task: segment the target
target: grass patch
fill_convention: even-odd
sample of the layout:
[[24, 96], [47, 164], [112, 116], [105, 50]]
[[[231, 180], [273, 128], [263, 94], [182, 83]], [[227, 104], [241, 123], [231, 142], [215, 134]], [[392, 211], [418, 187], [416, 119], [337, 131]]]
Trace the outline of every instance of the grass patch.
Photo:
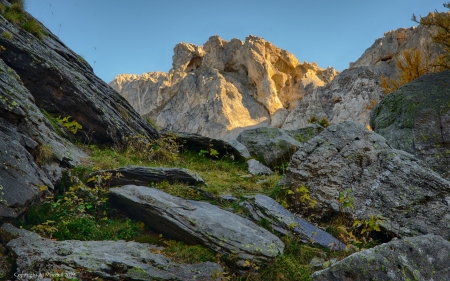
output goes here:
[[6, 31], [4, 31], [3, 33], [2, 31], [1, 37], [5, 39], [11, 40], [13, 37], [13, 36], [10, 32]]
[[17, 0], [12, 2], [11, 6], [6, 6], [2, 4], [0, 7], [0, 13], [2, 13], [3, 17], [7, 20], [13, 24], [18, 27], [20, 26], [23, 30], [31, 34], [40, 40], [42, 40], [45, 35], [49, 35], [44, 31], [44, 29], [41, 24], [36, 20], [28, 16], [25, 11], [25, 4], [23, 0]]
[[43, 145], [41, 145], [37, 147], [34, 151], [33, 155], [36, 163], [37, 164], [40, 166], [47, 164], [55, 157], [51, 145], [47, 144]]

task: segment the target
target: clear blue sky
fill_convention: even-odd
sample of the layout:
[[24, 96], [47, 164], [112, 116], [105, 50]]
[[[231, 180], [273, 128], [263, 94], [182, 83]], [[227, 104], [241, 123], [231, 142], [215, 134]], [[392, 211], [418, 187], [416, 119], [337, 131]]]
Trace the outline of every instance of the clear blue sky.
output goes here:
[[433, 10], [446, 11], [442, 4], [444, 0], [272, 0], [229, 0], [225, 1], [205, 0], [188, 1], [182, 0], [26, 0], [26, 9], [62, 40], [68, 46], [87, 60], [93, 67], [96, 74], [106, 82], [110, 82], [117, 74], [128, 73], [139, 74], [152, 71], [168, 71], [171, 67], [174, 46], [181, 41], [201, 45], [212, 35], [217, 35], [227, 40], [238, 38], [243, 40], [250, 34], [261, 37], [294, 54], [300, 61], [317, 62], [320, 67], [332, 66], [339, 70], [347, 68], [349, 63], [358, 59], [365, 49], [371, 46], [376, 38], [382, 37], [384, 32], [402, 27], [417, 25], [410, 20], [413, 13], [424, 16]]

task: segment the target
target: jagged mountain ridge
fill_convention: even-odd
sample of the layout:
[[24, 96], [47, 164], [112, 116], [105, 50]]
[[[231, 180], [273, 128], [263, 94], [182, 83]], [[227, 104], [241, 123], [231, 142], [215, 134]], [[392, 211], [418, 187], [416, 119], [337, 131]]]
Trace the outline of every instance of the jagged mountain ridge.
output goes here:
[[334, 123], [351, 120], [368, 126], [370, 110], [385, 96], [380, 84], [381, 75], [393, 76], [397, 73], [395, 57], [408, 48], [418, 48], [424, 56], [429, 55], [432, 61], [441, 50], [431, 39], [432, 29], [419, 25], [418, 27], [402, 28], [387, 32], [365, 51], [360, 58], [341, 73], [337, 73], [332, 67], [321, 69], [315, 64], [301, 63], [291, 54], [258, 37], [250, 36], [243, 42], [236, 38], [228, 42], [216, 36], [211, 37], [203, 47], [185, 43], [178, 44], [174, 49], [173, 66], [169, 73], [159, 72], [151, 72], [140, 75], [120, 74], [110, 83], [140, 114], [154, 119], [158, 125], [176, 131], [184, 131], [228, 140], [235, 138], [243, 129], [268, 126], [295, 129], [307, 126], [311, 116], [324, 117]]
[[243, 130], [250, 127], [272, 126], [280, 127], [289, 113], [296, 106], [296, 102], [312, 92], [315, 87], [322, 86], [334, 79], [337, 73], [333, 68], [321, 69], [314, 63], [301, 63], [290, 53], [277, 47], [261, 38], [249, 35], [244, 42], [238, 39], [227, 41], [213, 35], [203, 46], [181, 43], [175, 46], [172, 69], [168, 73], [152, 72], [141, 75], [119, 75], [109, 84], [124, 96], [140, 114], [154, 118], [158, 125], [172, 130], [190, 132], [223, 139], [233, 139]]

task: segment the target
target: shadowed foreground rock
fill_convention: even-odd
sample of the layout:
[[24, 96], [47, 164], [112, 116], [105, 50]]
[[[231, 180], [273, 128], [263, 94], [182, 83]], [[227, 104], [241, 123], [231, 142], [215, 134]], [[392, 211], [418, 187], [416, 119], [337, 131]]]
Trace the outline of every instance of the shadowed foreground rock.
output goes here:
[[395, 240], [377, 247], [356, 253], [331, 266], [330, 268], [314, 273], [312, 281], [356, 281], [379, 280], [392, 280], [396, 281], [405, 280], [450, 280], [450, 243], [439, 236], [435, 235], [427, 235], [410, 238], [406, 238], [401, 240]]
[[243, 203], [243, 207], [248, 210], [252, 218], [256, 221], [260, 221], [261, 219], [265, 219], [272, 224], [273, 229], [278, 232], [285, 235], [289, 234], [293, 234], [301, 239], [303, 242], [308, 243], [318, 244], [324, 247], [341, 250], [345, 249], [345, 245], [328, 233], [316, 227], [307, 221], [293, 214], [281, 206], [281, 205], [271, 198], [260, 194], [258, 194], [253, 198], [248, 200]]
[[353, 198], [354, 209], [349, 208], [343, 209], [357, 219], [370, 219], [371, 215], [380, 215], [384, 217], [381, 225], [384, 229], [401, 237], [406, 236], [415, 236], [423, 234], [435, 234], [440, 235], [446, 239], [450, 239], [450, 182], [442, 178], [436, 173], [422, 165], [424, 163], [412, 155], [400, 150], [393, 149], [382, 136], [368, 130], [358, 123], [349, 121], [331, 126], [307, 143], [303, 144], [294, 156], [287, 169], [284, 182], [294, 190], [303, 185], [309, 189], [311, 198], [317, 201], [316, 208], [313, 212], [316, 217], [320, 219], [330, 215], [330, 211], [338, 212], [342, 211], [339, 205], [339, 193], [350, 189], [349, 196]]
[[174, 239], [184, 241], [190, 244], [201, 244], [221, 254], [229, 254], [231, 258], [236, 258], [237, 265], [242, 265], [244, 260], [250, 260], [257, 264], [268, 262], [283, 252], [284, 246], [283, 242], [277, 237], [263, 228], [244, 218], [205, 202], [186, 200], [172, 196], [159, 190], [142, 186], [127, 185], [121, 188], [111, 188], [111, 198], [117, 207], [126, 210], [129, 214], [138, 218], [157, 232]]
[[[111, 173], [112, 175], [110, 186], [126, 185], [130, 184], [137, 185], [147, 185], [164, 181], [172, 183], [176, 182], [197, 185], [205, 184], [204, 180], [196, 173], [183, 168], [155, 168], [136, 166], [128, 166], [116, 169], [106, 170], [99, 171], [89, 174], [88, 178], [101, 175], [107, 173]], [[94, 182], [90, 182], [87, 184], [94, 184]]]
[[[16, 71], [25, 86], [35, 98], [36, 105], [54, 116], [71, 117], [83, 126], [77, 133], [77, 137], [82, 139], [86, 143], [93, 143], [122, 145], [126, 144], [126, 136], [141, 135], [150, 139], [159, 138], [158, 132], [138, 115], [125, 99], [94, 74], [93, 69], [83, 58], [72, 51], [44, 26], [43, 30], [47, 33], [41, 40], [6, 20], [3, 16], [0, 16], [0, 29], [11, 34], [13, 38], [0, 37], [0, 45], [3, 46], [0, 56], [10, 68]], [[10, 5], [6, 1], [2, 1], [6, 5]], [[28, 13], [27, 17], [33, 18]]]
[[164, 255], [152, 253], [163, 248], [154, 245], [121, 241], [56, 241], [43, 238], [32, 232], [16, 228], [9, 224], [4, 224], [0, 229], [0, 234], [4, 242], [16, 258], [17, 268], [15, 272], [19, 281], [40, 280], [55, 280], [50, 278], [46, 279], [30, 278], [31, 274], [39, 274], [64, 273], [69, 278], [79, 278], [79, 280], [91, 280], [95, 277], [111, 280], [201, 280], [207, 281], [214, 280], [213, 275], [222, 272], [222, 268], [217, 264], [209, 262], [191, 265], [174, 263]]
[[44, 195], [40, 187], [46, 186], [49, 191], [53, 190], [53, 184], [60, 179], [64, 167], [70, 167], [80, 163], [80, 158], [87, 157], [82, 151], [56, 134], [51, 125], [35, 104], [32, 96], [20, 80], [17, 74], [0, 59], [0, 222], [15, 218], [33, 204], [39, 202], [41, 195]]
[[[228, 154], [233, 156], [237, 160], [244, 160], [250, 156], [245, 146], [235, 140], [229, 142], [204, 136], [198, 134], [182, 132], [177, 132], [163, 131], [163, 133], [169, 136], [174, 136], [177, 143], [185, 149], [194, 151], [198, 152], [202, 150], [209, 152], [211, 148], [217, 151], [220, 154], [214, 157], [222, 157]], [[206, 152], [205, 156], [210, 156], [210, 154]]]

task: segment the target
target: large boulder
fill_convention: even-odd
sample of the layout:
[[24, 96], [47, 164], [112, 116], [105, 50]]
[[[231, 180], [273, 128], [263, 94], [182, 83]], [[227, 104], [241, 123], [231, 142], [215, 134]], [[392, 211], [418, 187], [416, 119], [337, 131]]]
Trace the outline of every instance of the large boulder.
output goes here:
[[[313, 214], [320, 219], [330, 215], [330, 211], [350, 213], [355, 219], [362, 219], [369, 220], [371, 215], [384, 217], [381, 224], [384, 229], [399, 236], [412, 236], [431, 233], [440, 235], [446, 239], [450, 239], [450, 182], [442, 178], [412, 155], [400, 150], [393, 149], [383, 137], [373, 132], [368, 130], [358, 123], [347, 121], [336, 125], [332, 125], [307, 143], [302, 144], [300, 148], [294, 155], [286, 171], [284, 182], [294, 190], [304, 185], [309, 191], [311, 199], [317, 201]], [[354, 200], [352, 208], [344, 208], [339, 200], [339, 194], [351, 190], [350, 195]]]
[[422, 76], [415, 80], [405, 85], [396, 91], [386, 96], [374, 109], [371, 114], [371, 120], [370, 124], [373, 130], [385, 137], [394, 148], [400, 149], [413, 154], [424, 161], [433, 169], [445, 177], [450, 179], [450, 95], [448, 91], [450, 80], [450, 71], [430, 74]]
[[140, 114], [155, 119], [157, 124], [170, 130], [197, 133], [205, 136], [229, 140], [233, 139], [242, 131], [247, 128], [267, 126], [281, 126], [287, 115], [295, 106], [296, 102], [312, 91], [315, 87], [322, 86], [334, 78], [336, 71], [332, 68], [319, 68], [316, 63], [299, 62], [292, 54], [275, 46], [266, 40], [253, 36], [248, 36], [244, 42], [238, 39], [227, 41], [213, 35], [202, 47], [186, 43], [180, 43], [175, 45], [172, 68], [168, 73], [154, 72], [141, 75], [119, 75], [109, 84], [128, 100]]
[[[94, 74], [93, 70], [82, 57], [75, 53], [66, 46], [53, 34], [46, 28], [42, 27], [46, 33], [41, 40], [0, 16], [0, 31], [4, 33], [8, 32], [12, 35], [11, 39], [5, 35], [0, 37], [1, 52], [0, 57], [6, 64], [16, 72], [25, 86], [33, 96], [38, 107], [45, 110], [53, 116], [70, 117], [83, 126], [79, 131], [75, 135], [86, 143], [125, 145], [127, 136], [140, 135], [152, 139], [159, 136], [157, 131], [140, 117], [125, 99]], [[6, 5], [10, 5], [7, 1], [2, 1]], [[26, 17], [33, 18], [28, 13]]]
[[300, 146], [300, 142], [299, 142], [290, 136], [283, 130], [278, 128], [262, 127], [263, 128], [249, 129], [244, 131], [238, 136], [237, 140], [245, 146], [246, 146], [251, 156], [257, 159], [271, 168], [283, 165], [289, 162], [292, 156]]
[[30, 206], [39, 202], [46, 192], [53, 190], [53, 185], [62, 177], [62, 170], [66, 167], [72, 167], [80, 163], [81, 159], [88, 156], [66, 140], [61, 138], [54, 132], [53, 127], [35, 104], [35, 100], [28, 90], [23, 85], [18, 75], [0, 59], [0, 164], [0, 212], [0, 221], [14, 219]]
[[242, 206], [249, 212], [252, 219], [258, 222], [264, 219], [269, 223], [274, 230], [284, 235], [292, 235], [299, 238], [306, 243], [316, 244], [321, 246], [335, 250], [343, 250], [347, 247], [338, 240], [328, 233], [318, 228], [309, 222], [285, 209], [277, 202], [271, 198], [257, 193], [253, 198], [249, 199], [242, 203]]
[[190, 244], [201, 244], [219, 253], [229, 256], [230, 260], [241, 266], [247, 260], [259, 264], [268, 262], [283, 253], [284, 245], [279, 238], [263, 228], [246, 219], [208, 203], [178, 198], [156, 189], [140, 186], [127, 185], [121, 188], [111, 188], [111, 199], [117, 207], [125, 210], [131, 215], [143, 221], [148, 226], [156, 231], [174, 239], [184, 241]]
[[162, 248], [154, 245], [121, 241], [57, 241], [43, 238], [33, 232], [16, 228], [9, 224], [3, 224], [0, 230], [0, 236], [12, 253], [16, 261], [14, 276], [20, 281], [31, 280], [56, 280], [63, 279], [92, 280], [99, 278], [106, 280], [216, 280], [213, 276], [222, 273], [222, 268], [217, 264], [209, 262], [197, 264], [181, 264], [173, 262], [168, 258], [158, 253]]
[[373, 248], [356, 253], [348, 257], [326, 269], [313, 274], [312, 281], [355, 281], [378, 280], [449, 280], [450, 276], [450, 243], [441, 237], [436, 235], [421, 236], [392, 241]]
[[[156, 167], [134, 166], [121, 167], [121, 168], [106, 170], [102, 170], [94, 172], [88, 175], [88, 178], [96, 177], [101, 179], [102, 175], [111, 174], [110, 183], [109, 181], [110, 186], [126, 185], [130, 184], [137, 185], [150, 185], [153, 183], [158, 183], [164, 181], [171, 183], [179, 182], [180, 183], [185, 183], [195, 185], [200, 185], [205, 184], [204, 180], [196, 173], [184, 168], [166, 168]], [[91, 181], [88, 184], [94, 185], [97, 181]]]

